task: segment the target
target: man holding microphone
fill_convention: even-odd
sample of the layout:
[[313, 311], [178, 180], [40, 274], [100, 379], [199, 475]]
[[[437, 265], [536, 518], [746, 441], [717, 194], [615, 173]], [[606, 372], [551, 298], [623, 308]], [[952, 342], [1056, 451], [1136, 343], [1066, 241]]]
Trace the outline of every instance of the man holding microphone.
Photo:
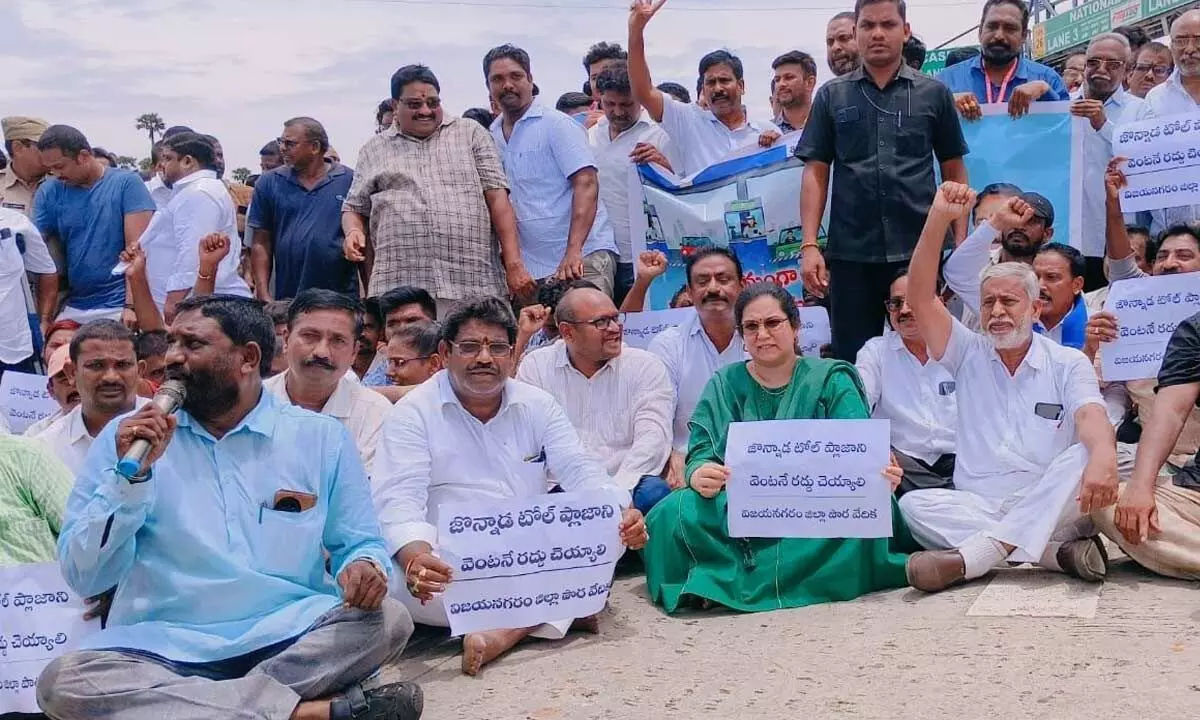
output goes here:
[[[77, 650], [50, 663], [39, 680], [38, 703], [50, 718], [148, 720], [247, 716], [323, 720], [419, 718], [423, 703], [419, 687], [404, 682], [364, 691], [359, 684], [402, 650], [414, 626], [404, 606], [386, 596], [390, 562], [375, 518], [359, 454], [344, 428], [334, 419], [293, 407], [262, 391], [262, 374], [270, 367], [275, 343], [272, 323], [255, 301], [217, 294], [180, 302], [166, 359], [168, 378], [181, 383], [185, 398], [177, 415], [169, 415], [163, 398], [106, 427], [94, 443], [69, 500], [58, 552], [65, 579], [85, 598], [117, 587], [106, 629], [84, 639]], [[124, 461], [138, 440], [150, 444], [136, 470]]]

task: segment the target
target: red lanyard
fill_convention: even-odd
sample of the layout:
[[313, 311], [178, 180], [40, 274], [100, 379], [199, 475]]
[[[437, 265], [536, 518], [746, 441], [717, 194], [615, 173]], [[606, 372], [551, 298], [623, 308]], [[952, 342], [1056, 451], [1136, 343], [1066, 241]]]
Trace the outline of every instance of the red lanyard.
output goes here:
[[986, 100], [987, 104], [1000, 103], [1005, 102], [1005, 95], [1009, 84], [1013, 78], [1019, 62], [1019, 57], [1013, 61], [1012, 66], [1005, 76], [999, 88], [999, 98], [993, 99], [991, 82], [986, 72], [986, 66], [984, 70], [985, 85], [987, 96]]

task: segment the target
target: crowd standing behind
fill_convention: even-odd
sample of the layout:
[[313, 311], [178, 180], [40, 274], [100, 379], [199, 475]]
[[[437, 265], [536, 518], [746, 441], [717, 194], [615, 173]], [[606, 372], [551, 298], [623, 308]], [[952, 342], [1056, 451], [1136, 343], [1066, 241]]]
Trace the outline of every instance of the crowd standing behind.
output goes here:
[[[1119, 333], [1104, 287], [1088, 290], [1086, 255], [1103, 257], [1108, 281], [1200, 272], [1200, 205], [1122, 215], [1123, 159], [1113, 156], [1114, 128], [1137, 120], [1200, 111], [1200, 10], [1183, 12], [1160, 43], [1129, 27], [1096, 36], [1058, 71], [1022, 56], [1031, 28], [1025, 0], [985, 0], [977, 44], [933, 78], [918, 71], [926, 49], [912, 34], [903, 0], [860, 0], [827, 22], [826, 62], [837, 78], [816, 89], [816, 59], [796, 48], [771, 63], [772, 118], [746, 111], [743, 61], [725, 49], [700, 58], [693, 100], [685, 83], [654, 83], [643, 34], [667, 0], [633, 0], [626, 44], [596, 42], [584, 55], [585, 89], [544, 105], [528, 52], [507, 43], [487, 51], [480, 64], [491, 107], [447, 115], [435, 71], [416, 63], [397, 69], [353, 170], [340, 163], [319, 120], [295, 116], [262, 149], [253, 188], [226, 181], [218, 139], [181, 126], [165, 130], [146, 183], [72, 127], [14, 115], [1, 121], [9, 164], [0, 175], [0, 372], [42, 373], [58, 411], [14, 438], [0, 423], [0, 565], [54, 561], [107, 625], [41, 674], [37, 698], [49, 718], [167, 717], [418, 718], [424, 701], [416, 684], [361, 685], [403, 650], [414, 624], [449, 625], [443, 594], [457, 573], [438, 552], [437, 508], [447, 502], [532, 498], [552, 488], [604, 492], [619, 508], [622, 546], [642, 553], [650, 599], [668, 611], [719, 606], [749, 612], [840, 600], [903, 585], [934, 593], [1022, 561], [1098, 583], [1109, 571], [1105, 537], [1150, 571], [1200, 580], [1200, 314], [1180, 323], [1155, 380], [1101, 382], [1097, 352]], [[745, 147], [788, 143], [803, 162], [801, 270], [809, 301], [828, 303], [835, 360], [798, 354], [799, 300], [773, 284], [746, 284], [739, 256], [720, 246], [692, 252], [670, 306], [696, 309], [641, 350], [621, 342], [628, 313], [645, 310], [650, 283], [668, 269], [662, 253], [637, 251], [629, 220], [631, 179], [648, 162], [686, 177]], [[728, 535], [726, 441], [734, 421], [888, 418], [893, 456], [881, 472], [894, 491], [891, 539], [741, 539]], [[1084, 119], [1082, 253], [1055, 234], [1063, 208], [1012, 180], [973, 188], [962, 124], [978, 121], [989, 105], [1017, 119], [1045, 101], [1070, 101], [1070, 114]], [[599, 632], [599, 615], [465, 635], [461, 669], [472, 675], [528, 637], [557, 640], [572, 630]], [[169, 380], [187, 393], [174, 416], [148, 400]], [[135, 473], [113, 469], [136, 440], [151, 446]], [[816, 234], [827, 204], [832, 208], [827, 245]]]

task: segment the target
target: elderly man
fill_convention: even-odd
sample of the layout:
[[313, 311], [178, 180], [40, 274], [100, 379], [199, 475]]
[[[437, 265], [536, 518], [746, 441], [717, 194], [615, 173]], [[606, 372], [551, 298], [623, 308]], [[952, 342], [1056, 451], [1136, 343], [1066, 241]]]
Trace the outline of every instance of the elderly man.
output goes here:
[[826, 32], [827, 64], [835, 76], [840, 77], [848, 74], [858, 68], [861, 62], [856, 35], [856, 19], [854, 11], [845, 11], [837, 14], [828, 21]]
[[671, 488], [676, 489], [684, 486], [683, 470], [690, 434], [688, 423], [710, 378], [722, 367], [746, 359], [742, 336], [735, 329], [734, 304], [741, 289], [743, 274], [740, 262], [728, 248], [706, 247], [686, 257], [685, 266], [688, 293], [697, 314], [678, 326], [665, 330], [652, 340], [648, 349], [664, 362], [674, 392], [675, 406], [673, 446], [665, 476]]
[[73, 338], [69, 346], [70, 363], [65, 366], [67, 377], [78, 393], [79, 404], [32, 437], [40, 441], [75, 474], [81, 473], [95, 438], [113, 419], [145, 404], [149, 400], [137, 397], [138, 367], [133, 333], [120, 323], [110, 320], [98, 320], [83, 325]]
[[477, 123], [443, 115], [438, 78], [424, 65], [409, 65], [398, 69], [391, 79], [392, 96], [395, 101], [395, 123], [370, 139], [358, 155], [355, 181], [342, 207], [346, 258], [353, 262], [366, 264], [370, 295], [377, 296], [401, 285], [422, 287], [434, 295], [444, 315], [461, 301], [484, 294], [528, 296], [534, 286], [521, 258], [515, 213], [509, 199], [508, 184], [494, 142]]
[[1089, 121], [1083, 136], [1083, 180], [1082, 249], [1086, 255], [1101, 255], [1104, 241], [1105, 207], [1104, 170], [1113, 156], [1112, 141], [1116, 127], [1150, 118], [1153, 114], [1149, 105], [1143, 100], [1126, 91], [1124, 86], [1132, 60], [1130, 45], [1125, 37], [1116, 33], [1104, 33], [1092, 39], [1087, 48], [1083, 87], [1072, 95], [1071, 114]]
[[10, 159], [8, 167], [0, 171], [0, 208], [16, 211], [30, 218], [33, 216], [33, 204], [35, 193], [47, 173], [37, 146], [38, 140], [49, 126], [44, 120], [18, 116], [0, 118], [0, 127], [3, 131], [4, 147]]
[[1031, 562], [1090, 581], [1103, 580], [1108, 568], [1102, 542], [1092, 534], [1086, 514], [1116, 502], [1117, 478], [1115, 439], [1091, 364], [1080, 351], [1062, 347], [1032, 331], [1042, 305], [1035, 274], [1026, 264], [1002, 263], [985, 269], [981, 281], [983, 334], [975, 334], [953, 319], [936, 297], [936, 277], [942, 243], [950, 223], [970, 212], [975, 193], [965, 185], [946, 183], [939, 189], [911, 263], [908, 301], [931, 356], [955, 377], [958, 397], [957, 451], [953, 489], [916, 490], [900, 499], [900, 509], [916, 540], [932, 550], [911, 555], [907, 567], [910, 584], [930, 593], [982, 576], [1005, 561]]
[[[548, 470], [565, 490], [606, 489], [627, 508], [630, 494], [614, 485], [596, 460], [584, 450], [566, 414], [548, 393], [510, 378], [516, 327], [507, 303], [493, 298], [467, 303], [445, 319], [440, 350], [447, 368], [413, 391], [388, 414], [372, 484], [375, 503], [395, 565], [404, 570], [406, 587], [394, 591], [419, 623], [447, 627], [448, 619], [440, 593], [453, 578], [452, 570], [438, 555], [436, 514], [440, 505], [454, 502], [536, 496], [546, 492]], [[560, 640], [572, 626], [597, 632], [598, 617], [579, 620], [566, 619], [540, 626], [472, 633], [463, 638], [462, 672], [472, 675], [528, 636]], [[647, 538], [642, 514], [630, 507], [622, 514], [621, 535], [626, 545], [638, 549]]]
[[139, 177], [128, 170], [110, 168], [92, 155], [90, 144], [81, 132], [71, 126], [55, 125], [47, 129], [37, 143], [45, 167], [53, 176], [40, 186], [34, 200], [34, 222], [47, 242], [60, 242], [66, 255], [65, 275], [70, 279], [70, 289], [59, 317], [84, 322], [98, 318], [122, 319], [129, 325], [136, 318], [126, 297], [126, 280], [112, 272], [119, 261], [120, 252], [136, 246], [157, 207]]
[[[94, 446], [69, 500], [58, 556], [67, 582], [84, 597], [117, 586], [107, 627], [49, 665], [38, 682], [38, 703], [55, 720], [81, 718], [137, 720], [250, 716], [293, 719], [416, 718], [423, 702], [415, 684], [385, 685], [364, 692], [359, 684], [401, 651], [413, 628], [406, 610], [386, 596], [390, 562], [377, 528], [362, 465], [346, 431], [334, 420], [290, 406], [262, 388], [261, 374], [269, 367], [274, 340], [271, 322], [255, 302], [237, 297], [216, 295], [182, 301], [170, 333], [169, 376], [184, 383], [187, 398], [177, 415], [167, 416], [153, 403], [105, 429]], [[113, 469], [138, 438], [152, 445], [140, 468], [127, 478]]]
[[1174, 61], [1171, 50], [1167, 45], [1157, 41], [1152, 41], [1143, 46], [1136, 54], [1136, 58], [1128, 73], [1128, 91], [1134, 96], [1145, 99], [1150, 90], [1166, 82], [1174, 70]]
[[634, 258], [629, 215], [631, 187], [639, 189], [632, 199], [636, 208], [641, 204], [640, 185], [637, 181], [636, 164], [656, 163], [669, 169], [673, 167], [668, 155], [671, 151], [669, 138], [663, 129], [650, 121], [641, 104], [633, 97], [627, 65], [624, 60], [614, 61], [593, 80], [593, 89], [598, 95], [603, 116], [588, 132], [589, 142], [596, 156], [600, 198], [609, 213], [618, 254], [614, 300], [619, 306], [634, 283]]
[[301, 292], [289, 305], [285, 345], [288, 364], [287, 370], [264, 381], [262, 386], [285, 402], [335, 418], [349, 430], [368, 473], [372, 465], [384, 417], [392, 406], [388, 400], [348, 375], [354, 357], [362, 307], [354, 298], [326, 290], [310, 289]]
[[957, 410], [954, 378], [942, 365], [932, 359], [907, 299], [909, 282], [907, 270], [902, 270], [892, 283], [886, 307], [891, 332], [868, 341], [858, 353], [856, 364], [873, 418], [890, 420], [892, 448], [897, 462], [905, 471], [896, 495], [919, 489], [953, 487]]
[[660, 475], [672, 448], [672, 424], [674, 412], [674, 391], [662, 361], [650, 352], [622, 346], [623, 313], [618, 312], [611, 299], [598, 290], [584, 287], [569, 290], [556, 306], [555, 317], [563, 341], [534, 351], [522, 358], [516, 378], [548, 392], [561, 404], [585, 447], [602, 461], [614, 484], [632, 494], [634, 508], [645, 514], [671, 490]]
[[[1175, 70], [1167, 80], [1147, 93], [1145, 99], [1156, 117], [1200, 112], [1200, 10], [1194, 9], [1182, 14], [1171, 26], [1171, 50], [1175, 64]], [[1151, 231], [1157, 234], [1174, 225], [1200, 222], [1200, 205], [1190, 205], [1152, 211]]]
[[615, 284], [616, 247], [607, 211], [599, 199], [599, 185], [595, 159], [582, 128], [567, 116], [536, 102], [530, 57], [523, 49], [504, 44], [487, 52], [482, 65], [490, 96], [503, 111], [491, 126], [492, 136], [499, 150], [510, 188], [519, 231], [521, 255], [533, 278], [588, 279], [611, 294]]

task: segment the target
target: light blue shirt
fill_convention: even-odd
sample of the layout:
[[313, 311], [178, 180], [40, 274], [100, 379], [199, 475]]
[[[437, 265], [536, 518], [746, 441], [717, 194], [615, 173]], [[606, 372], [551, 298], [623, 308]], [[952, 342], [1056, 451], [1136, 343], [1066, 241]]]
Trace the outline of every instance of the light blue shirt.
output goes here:
[[[584, 168], [597, 168], [596, 162], [584, 129], [569, 116], [535, 102], [516, 123], [508, 140], [504, 137], [502, 116], [492, 123], [491, 132], [500, 153], [511, 190], [511, 200], [517, 218], [521, 252], [526, 268], [535, 279], [545, 278], [556, 271], [565, 254], [572, 216], [573, 191], [570, 177]], [[583, 248], [583, 256], [604, 250], [618, 252], [605, 207], [598, 199], [596, 216]]]
[[[1045, 81], [1051, 88], [1036, 100], [1041, 101], [1067, 100], [1069, 96], [1065, 83], [1056, 71], [1050, 67], [1023, 57], [1018, 60], [1017, 67], [1003, 97], [1000, 97], [1000, 85], [991, 85], [995, 96], [1000, 102], [1007, 103], [1011, 96], [1011, 91], [1021, 85], [1034, 81]], [[983, 70], [982, 59], [977, 58], [958, 63], [942, 70], [935, 77], [954, 93], [972, 92], [980, 104], [987, 103], [988, 80]]]
[[[1106, 196], [1104, 177], [1107, 165], [1113, 156], [1112, 141], [1115, 129], [1120, 126], [1150, 118], [1154, 114], [1147, 102], [1119, 88], [1104, 103], [1106, 121], [1099, 131], [1094, 130], [1089, 120], [1083, 124], [1083, 154], [1084, 162], [1083, 185], [1082, 252], [1089, 257], [1103, 257], [1105, 252]], [[1072, 100], [1083, 98], [1083, 88], [1072, 95]], [[1054, 237], [1059, 241], [1069, 243], [1069, 239]]]
[[[82, 640], [81, 649], [126, 648], [150, 652], [177, 662], [210, 662], [239, 656], [300, 635], [341, 600], [334, 578], [354, 559], [370, 559], [385, 569], [392, 567], [379, 530], [360, 456], [349, 434], [337, 420], [288, 405], [264, 390], [257, 406], [232, 430], [217, 441], [187, 412], [179, 410], [177, 431], [148, 481], [134, 485], [116, 475], [115, 433], [120, 422], [110, 422], [95, 440], [69, 499], [57, 550], [65, 579], [81, 596], [90, 597], [117, 586], [107, 628]], [[272, 510], [279, 489], [316, 495], [316, 505], [303, 513], [286, 513]], [[326, 573], [323, 550], [330, 552], [332, 577]]]
[[[1194, 100], [1182, 84], [1179, 68], [1177, 66], [1167, 81], [1152, 89], [1146, 96], [1145, 101], [1150, 107], [1155, 117], [1166, 117], [1180, 114], [1200, 112], [1200, 103]], [[1189, 205], [1150, 211], [1151, 217], [1150, 227], [1152, 234], [1156, 235], [1174, 225], [1200, 223], [1200, 205]]]

